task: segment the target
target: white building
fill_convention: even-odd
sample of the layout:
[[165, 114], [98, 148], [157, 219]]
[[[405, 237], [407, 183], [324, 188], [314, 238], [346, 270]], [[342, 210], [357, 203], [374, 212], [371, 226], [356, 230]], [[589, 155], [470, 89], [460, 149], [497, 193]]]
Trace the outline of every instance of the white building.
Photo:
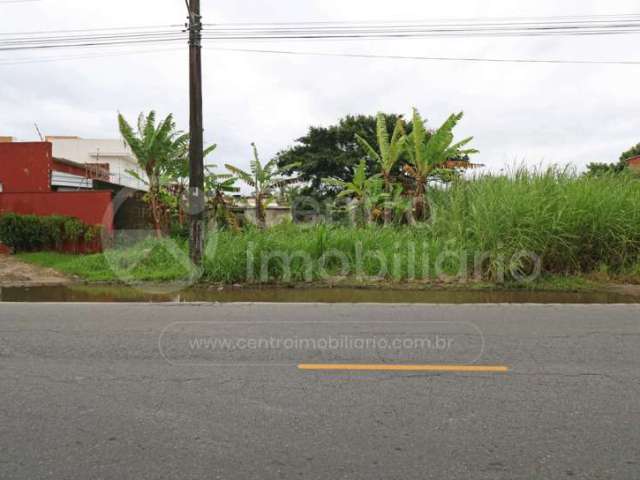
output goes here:
[[141, 190], [147, 189], [145, 184], [126, 171], [135, 171], [142, 179], [146, 177], [129, 148], [122, 139], [85, 139], [77, 137], [48, 136], [44, 139], [52, 144], [53, 157], [63, 159], [82, 164], [108, 164], [111, 183]]

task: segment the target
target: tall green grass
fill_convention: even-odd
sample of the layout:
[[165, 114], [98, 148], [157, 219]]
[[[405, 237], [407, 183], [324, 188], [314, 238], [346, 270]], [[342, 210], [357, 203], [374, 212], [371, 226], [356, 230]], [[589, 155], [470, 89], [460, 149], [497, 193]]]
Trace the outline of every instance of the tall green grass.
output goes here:
[[444, 195], [438, 195], [437, 212], [433, 224], [433, 234], [438, 237], [454, 239], [460, 248], [488, 251], [494, 255], [524, 250], [534, 252], [542, 258], [543, 271], [555, 273], [584, 273], [605, 266], [615, 272], [638, 264], [640, 256], [640, 180], [629, 176], [603, 176], [598, 178], [578, 176], [571, 170], [552, 169], [541, 172], [518, 169], [513, 176], [483, 176], [471, 181], [460, 182]]
[[359, 229], [338, 226], [322, 225], [311, 226], [283, 225], [262, 232], [254, 229], [238, 234], [223, 232], [217, 235], [216, 254], [205, 261], [205, 278], [212, 281], [230, 282], [255, 281], [261, 282], [278, 280], [291, 281], [318, 280], [339, 276], [353, 276], [380, 277], [394, 279], [425, 278], [430, 276], [431, 265], [427, 258], [435, 258], [441, 245], [431, 237], [427, 228], [389, 228], [371, 227]]
[[[521, 252], [528, 252], [540, 258], [542, 273], [577, 275], [598, 271], [613, 273], [637, 272], [640, 264], [640, 180], [625, 176], [581, 177], [569, 170], [552, 169], [541, 171], [520, 169], [509, 175], [487, 175], [458, 182], [448, 188], [431, 191], [432, 221], [421, 225], [400, 227], [372, 226], [360, 229], [334, 225], [284, 225], [263, 231], [252, 228], [236, 233], [228, 231], [218, 232], [212, 239], [200, 278], [207, 281], [228, 283], [319, 280], [337, 276], [383, 277], [393, 281], [432, 279], [438, 275], [493, 280], [509, 280], [516, 273], [530, 273], [534, 270], [533, 257], [522, 257]], [[132, 247], [115, 249], [104, 254], [80, 257], [44, 254], [31, 254], [23, 258], [90, 279], [110, 280], [126, 279], [163, 281], [187, 278], [194, 273], [185, 266], [186, 242], [146, 240]]]

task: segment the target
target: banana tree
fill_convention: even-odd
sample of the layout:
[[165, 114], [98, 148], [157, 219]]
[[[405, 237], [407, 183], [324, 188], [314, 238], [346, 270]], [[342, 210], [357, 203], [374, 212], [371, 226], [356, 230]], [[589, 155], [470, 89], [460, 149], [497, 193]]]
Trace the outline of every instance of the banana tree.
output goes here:
[[444, 167], [447, 161], [456, 157], [478, 153], [476, 149], [462, 149], [466, 145], [473, 140], [473, 136], [453, 144], [454, 137], [453, 130], [457, 124], [463, 117], [463, 113], [453, 114], [432, 134], [428, 135], [425, 123], [418, 111], [413, 109], [413, 129], [410, 135], [405, 135], [401, 141], [408, 155], [408, 163], [404, 168], [405, 173], [411, 177], [415, 183], [414, 196], [414, 212], [417, 220], [425, 220], [429, 218], [430, 212], [426, 199], [428, 183], [434, 172]]
[[235, 186], [237, 178], [230, 174], [217, 174], [213, 171], [218, 167], [215, 165], [209, 165], [205, 167], [205, 193], [207, 200], [207, 209], [211, 212], [211, 216], [218, 225], [223, 224], [235, 229], [238, 227], [234, 214], [228, 210], [227, 194], [237, 193], [241, 190]]
[[175, 123], [171, 114], [156, 125], [156, 113], [152, 111], [147, 115], [139, 114], [136, 131], [121, 114], [118, 114], [119, 129], [125, 142], [131, 149], [140, 167], [146, 174], [146, 180], [149, 190], [146, 196], [149, 203], [157, 236], [161, 236], [163, 228], [167, 225], [167, 209], [162, 200], [163, 193], [162, 188], [163, 179], [171, 163], [177, 159], [183, 157], [188, 149], [189, 135], [176, 130]]
[[387, 201], [387, 208], [393, 209], [393, 221], [397, 224], [401, 224], [406, 221], [409, 224], [414, 224], [415, 220], [412, 214], [413, 206], [411, 197], [405, 195], [404, 187], [400, 184], [396, 184], [393, 189], [393, 191]]
[[254, 157], [250, 165], [250, 171], [246, 171], [229, 164], [225, 164], [225, 167], [241, 181], [253, 188], [255, 199], [255, 204], [256, 222], [259, 228], [264, 229], [266, 226], [266, 213], [265, 215], [266, 202], [271, 199], [275, 190], [284, 186], [297, 182], [298, 178], [286, 178], [281, 176], [283, 171], [293, 168], [296, 165], [288, 165], [281, 169], [277, 168], [277, 158], [272, 159], [264, 165], [261, 163], [255, 143], [251, 143]]
[[[367, 153], [370, 158], [379, 164], [383, 180], [384, 190], [387, 194], [391, 195], [393, 191], [393, 183], [392, 172], [403, 152], [402, 138], [405, 136], [402, 117], [398, 119], [390, 140], [388, 132], [385, 115], [382, 113], [378, 113], [377, 118], [377, 130], [376, 130], [379, 152], [373, 147], [360, 135], [356, 134], [356, 139], [361, 146]], [[385, 223], [390, 223], [392, 219], [393, 211], [389, 208], [385, 208], [384, 213]]]
[[356, 202], [357, 213], [356, 218], [356, 222], [360, 227], [369, 222], [372, 216], [371, 211], [373, 204], [382, 199], [384, 195], [381, 193], [383, 181], [378, 174], [368, 177], [366, 171], [366, 162], [363, 158], [354, 170], [353, 179], [349, 182], [335, 178], [324, 178], [323, 182], [328, 185], [339, 187], [341, 190], [338, 196], [339, 198], [350, 197]]
[[[178, 222], [182, 227], [186, 221], [187, 213], [185, 208], [188, 204], [187, 190], [189, 183], [189, 142], [187, 142], [181, 150], [174, 152], [173, 156], [169, 158], [164, 170], [161, 180], [161, 187], [167, 191], [167, 197], [173, 208], [177, 212]], [[215, 151], [218, 145], [214, 144], [203, 150], [203, 159], [206, 159], [209, 155]], [[207, 170], [207, 165], [204, 170]]]

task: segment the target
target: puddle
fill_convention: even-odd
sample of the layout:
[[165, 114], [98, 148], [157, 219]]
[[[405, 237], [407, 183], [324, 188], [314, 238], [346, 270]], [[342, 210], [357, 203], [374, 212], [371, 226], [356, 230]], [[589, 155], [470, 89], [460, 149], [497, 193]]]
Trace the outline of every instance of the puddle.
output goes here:
[[394, 290], [343, 288], [230, 288], [219, 291], [215, 288], [191, 288], [178, 293], [165, 294], [144, 292], [131, 287], [115, 286], [89, 286], [72, 285], [68, 286], [26, 287], [9, 287], [0, 289], [0, 301], [7, 302], [195, 302], [219, 302], [223, 303], [244, 302], [307, 303], [437, 303], [450, 304], [473, 303], [579, 303], [583, 304], [596, 303], [640, 303], [640, 297], [612, 292], [558, 292], [517, 290], [507, 291], [457, 290]]

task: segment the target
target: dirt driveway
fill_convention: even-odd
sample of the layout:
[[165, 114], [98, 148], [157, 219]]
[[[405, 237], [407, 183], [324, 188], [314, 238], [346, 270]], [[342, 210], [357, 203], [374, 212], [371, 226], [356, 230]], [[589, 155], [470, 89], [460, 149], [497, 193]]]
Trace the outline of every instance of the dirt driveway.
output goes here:
[[41, 267], [25, 263], [9, 255], [0, 255], [0, 286], [8, 287], [9, 286], [33, 286], [58, 285], [68, 283], [70, 280], [55, 270]]

